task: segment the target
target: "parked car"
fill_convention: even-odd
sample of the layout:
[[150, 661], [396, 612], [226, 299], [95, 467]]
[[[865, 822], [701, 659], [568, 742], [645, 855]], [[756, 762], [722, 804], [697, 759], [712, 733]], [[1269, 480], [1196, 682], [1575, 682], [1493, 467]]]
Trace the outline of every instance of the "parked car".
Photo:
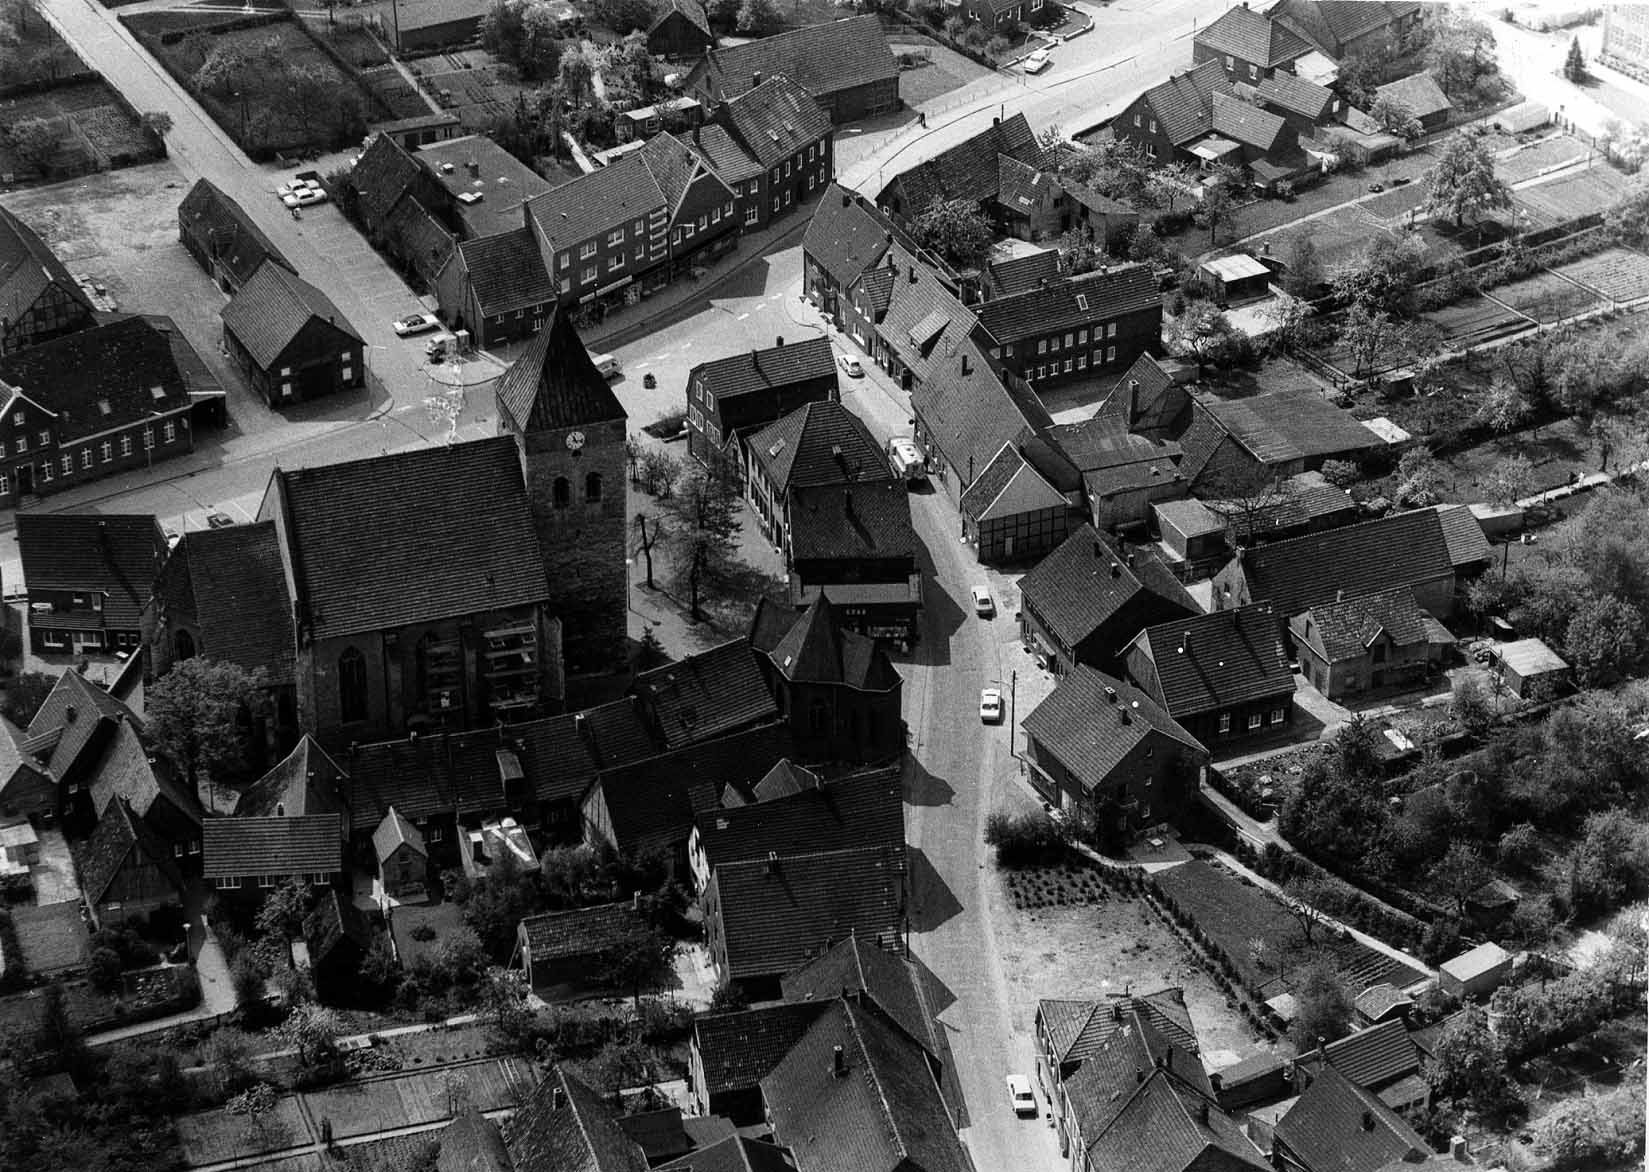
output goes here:
[[207, 523], [210, 529], [221, 529], [236, 526], [236, 521], [230, 516], [221, 512], [213, 512], [207, 515]]
[[863, 367], [857, 358], [848, 354], [838, 354], [837, 363], [841, 370], [851, 378], [859, 378], [864, 377]]
[[325, 191], [317, 186], [312, 186], [299, 191], [295, 197], [299, 206], [310, 206], [327, 202], [329, 197]]
[[431, 313], [424, 312], [410, 315], [394, 322], [393, 327], [395, 333], [399, 336], [406, 337], [429, 331], [440, 327], [441, 323], [438, 317]]
[[622, 362], [617, 356], [609, 354], [597, 354], [591, 353], [590, 358], [598, 373], [609, 382], [622, 376]]
[[1010, 1100], [1016, 1115], [1035, 1117], [1038, 1113], [1038, 1105], [1029, 1079], [1025, 1075], [1013, 1074], [1006, 1077]]
[[986, 688], [981, 690], [979, 709], [981, 723], [992, 724], [1002, 723], [1004, 711], [1002, 694], [999, 688]]
[[1049, 67], [1052, 63], [1051, 57], [1047, 49], [1039, 49], [1030, 54], [1024, 61], [1023, 68], [1026, 73], [1037, 74]]
[[971, 595], [976, 616], [988, 618], [995, 615], [995, 605], [988, 586], [983, 584], [971, 587]]
[[926, 462], [921, 449], [911, 437], [900, 436], [891, 438], [888, 445], [890, 469], [894, 476], [909, 481], [922, 480], [926, 475]]

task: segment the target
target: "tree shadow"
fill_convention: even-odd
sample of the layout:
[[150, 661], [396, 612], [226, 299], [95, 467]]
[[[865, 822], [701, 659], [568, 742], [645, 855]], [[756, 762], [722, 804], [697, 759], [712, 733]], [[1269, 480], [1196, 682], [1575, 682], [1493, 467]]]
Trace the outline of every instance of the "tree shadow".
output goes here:
[[928, 932], [936, 929], [962, 912], [962, 905], [922, 850], [907, 847], [910, 900], [908, 918], [909, 929], [914, 932]]
[[955, 789], [943, 779], [929, 772], [914, 755], [907, 755], [904, 782], [904, 796], [907, 803], [915, 806], [934, 807], [950, 805], [954, 799]]

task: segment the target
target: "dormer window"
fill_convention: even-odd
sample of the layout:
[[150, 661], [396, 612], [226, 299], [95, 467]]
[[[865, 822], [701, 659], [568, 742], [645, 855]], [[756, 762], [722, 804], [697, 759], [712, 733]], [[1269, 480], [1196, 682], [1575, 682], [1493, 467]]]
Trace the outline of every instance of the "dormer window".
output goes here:
[[159, 385], [150, 387], [150, 393], [152, 400], [158, 403], [165, 401], [167, 396], [165, 389]]
[[99, 399], [97, 405], [100, 415], [106, 417], [112, 414], [112, 407], [108, 399]]

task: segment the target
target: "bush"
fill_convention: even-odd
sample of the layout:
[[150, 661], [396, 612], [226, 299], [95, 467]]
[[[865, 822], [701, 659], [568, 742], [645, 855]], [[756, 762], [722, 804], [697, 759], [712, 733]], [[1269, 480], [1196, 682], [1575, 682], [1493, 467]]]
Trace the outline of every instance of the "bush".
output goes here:
[[1060, 830], [1045, 812], [1039, 810], [1016, 814], [997, 810], [988, 817], [984, 841], [996, 848], [998, 865], [1006, 867], [1020, 867], [1060, 861], [1066, 854], [1065, 839]]
[[1537, 833], [1532, 823], [1524, 822], [1513, 826], [1501, 835], [1497, 845], [1497, 857], [1501, 865], [1514, 872], [1527, 873], [1538, 863], [1541, 856], [1541, 844]]
[[1324, 479], [1336, 488], [1347, 489], [1361, 479], [1361, 472], [1355, 461], [1330, 459], [1325, 461], [1321, 469]]

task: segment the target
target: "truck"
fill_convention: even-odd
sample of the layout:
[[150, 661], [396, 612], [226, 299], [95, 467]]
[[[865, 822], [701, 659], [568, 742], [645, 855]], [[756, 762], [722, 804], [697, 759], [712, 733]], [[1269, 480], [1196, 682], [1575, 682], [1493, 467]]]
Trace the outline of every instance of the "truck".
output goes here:
[[919, 446], [912, 437], [897, 436], [889, 440], [888, 445], [889, 466], [893, 475], [908, 482], [922, 481], [927, 477], [926, 458]]

